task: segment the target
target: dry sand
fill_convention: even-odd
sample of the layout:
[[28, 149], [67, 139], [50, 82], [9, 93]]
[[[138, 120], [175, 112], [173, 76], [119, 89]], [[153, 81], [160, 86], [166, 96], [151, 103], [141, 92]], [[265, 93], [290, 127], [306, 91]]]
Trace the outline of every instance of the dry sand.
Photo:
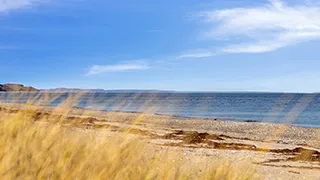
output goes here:
[[[99, 135], [104, 136], [104, 135], [111, 136], [127, 133], [140, 137], [147, 140], [150, 151], [159, 152], [165, 152], [173, 155], [178, 154], [187, 161], [190, 167], [199, 167], [200, 172], [210, 158], [210, 162], [215, 162], [227, 161], [237, 165], [249, 164], [250, 168], [254, 169], [261, 179], [320, 179], [320, 129], [316, 128], [309, 128], [267, 123], [253, 122], [233, 122], [213, 119], [185, 118], [152, 114], [116, 112], [110, 112], [90, 110], [85, 110], [77, 108], [67, 110], [64, 108], [39, 107], [31, 106], [37, 109], [39, 113], [35, 118], [43, 117], [54, 118], [58, 119], [62, 117], [68, 119], [68, 125], [78, 127], [84, 130], [92, 131], [97, 131]], [[0, 104], [0, 111], [10, 111], [14, 112], [26, 108], [26, 105], [8, 104]]]

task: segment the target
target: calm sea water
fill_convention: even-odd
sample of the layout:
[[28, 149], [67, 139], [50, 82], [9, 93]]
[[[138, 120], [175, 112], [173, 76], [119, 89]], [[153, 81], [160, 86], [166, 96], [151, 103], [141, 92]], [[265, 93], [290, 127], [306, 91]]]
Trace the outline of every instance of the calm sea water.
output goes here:
[[154, 113], [187, 117], [213, 118], [237, 121], [258, 121], [289, 124], [314, 127], [320, 127], [320, 94], [309, 94], [255, 93], [90, 93], [79, 95], [72, 93], [0, 93], [0, 101], [4, 102], [25, 103], [31, 100], [35, 104], [39, 103], [43, 105], [58, 106], [65, 102], [70, 102], [70, 99], [74, 99], [73, 106], [84, 108], [110, 111], [111, 110], [135, 112], [143, 112]]

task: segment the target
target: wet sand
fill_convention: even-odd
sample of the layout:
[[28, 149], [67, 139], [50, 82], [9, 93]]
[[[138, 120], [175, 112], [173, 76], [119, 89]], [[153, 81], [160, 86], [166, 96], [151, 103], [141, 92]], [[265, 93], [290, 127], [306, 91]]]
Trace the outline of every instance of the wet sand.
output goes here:
[[[234, 122], [214, 119], [186, 118], [153, 114], [116, 112], [110, 112], [90, 110], [85, 110], [77, 108], [69, 109], [63, 108], [41, 107], [31, 106], [39, 112], [34, 116], [35, 121], [46, 119], [48, 122], [65, 118], [64, 125], [78, 128], [85, 131], [96, 131], [99, 135], [113, 136], [120, 135], [124, 133], [140, 137], [146, 140], [148, 145], [153, 152], [166, 152], [170, 154], [180, 154], [192, 166], [202, 167], [209, 159], [214, 162], [228, 161], [236, 165], [246, 163], [250, 165], [262, 179], [320, 179], [320, 129], [316, 128], [309, 128], [267, 123], [255, 122]], [[8, 104], [0, 104], [0, 111], [5, 111], [13, 113], [26, 109], [26, 105]]]

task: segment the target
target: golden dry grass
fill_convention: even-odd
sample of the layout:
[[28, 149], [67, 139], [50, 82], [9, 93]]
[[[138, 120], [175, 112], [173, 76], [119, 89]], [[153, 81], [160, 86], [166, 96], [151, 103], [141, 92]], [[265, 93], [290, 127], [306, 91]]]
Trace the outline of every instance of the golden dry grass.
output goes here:
[[29, 110], [12, 113], [4, 112], [0, 112], [0, 179], [118, 179], [120, 180], [131, 179], [220, 179], [232, 180], [234, 179], [257, 179], [256, 174], [247, 167], [238, 167], [224, 164], [217, 162], [211, 163], [201, 172], [191, 164], [185, 164], [178, 156], [170, 156], [165, 153], [158, 154], [149, 149], [144, 141], [138, 138], [125, 134], [117, 136], [102, 136], [92, 131], [67, 127], [60, 123], [49, 123], [45, 121], [40, 121], [34, 122], [34, 115], [37, 111], [33, 109], [27, 109]]

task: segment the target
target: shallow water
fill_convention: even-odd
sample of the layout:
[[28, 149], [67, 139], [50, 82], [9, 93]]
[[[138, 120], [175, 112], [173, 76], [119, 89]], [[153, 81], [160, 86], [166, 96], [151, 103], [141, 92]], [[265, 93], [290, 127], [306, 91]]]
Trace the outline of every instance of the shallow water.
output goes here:
[[25, 103], [29, 101], [33, 104], [39, 104], [44, 105], [57, 106], [64, 102], [70, 102], [69, 98], [75, 100], [72, 105], [76, 107], [101, 110], [111, 110], [135, 112], [143, 112], [173, 115], [187, 117], [213, 118], [240, 121], [259, 121], [277, 123], [292, 124], [310, 127], [320, 127], [320, 94], [267, 93], [87, 93], [79, 95], [72, 93], [41, 93], [0, 93], [0, 101], [4, 102], [19, 103]]

